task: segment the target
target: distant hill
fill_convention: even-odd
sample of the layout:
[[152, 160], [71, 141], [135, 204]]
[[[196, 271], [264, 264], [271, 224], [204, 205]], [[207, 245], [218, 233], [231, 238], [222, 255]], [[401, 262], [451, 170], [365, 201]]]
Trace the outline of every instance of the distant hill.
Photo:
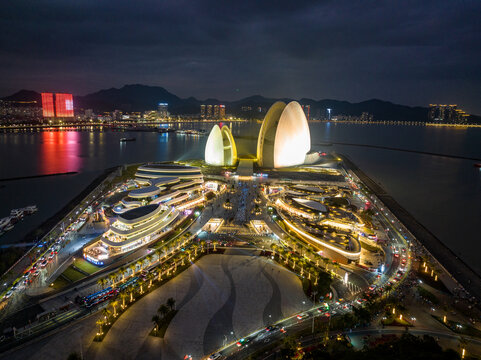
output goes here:
[[[132, 85], [126, 85], [121, 88], [113, 88], [102, 90], [83, 96], [74, 96], [75, 109], [93, 109], [97, 112], [112, 111], [116, 109], [129, 112], [136, 111], [156, 110], [158, 102], [165, 102], [169, 104], [169, 111], [173, 114], [199, 114], [201, 104], [225, 104], [227, 113], [239, 116], [254, 118], [262, 118], [269, 107], [276, 101], [281, 100], [287, 102], [295, 99], [286, 98], [282, 99], [267, 98], [260, 95], [256, 95], [230, 102], [215, 99], [199, 100], [193, 97], [183, 99], [161, 87], [136, 84]], [[357, 103], [329, 99], [317, 100], [305, 98], [298, 100], [302, 105], [310, 105], [311, 118], [326, 114], [326, 109], [331, 107], [333, 116], [340, 114], [359, 116], [363, 112], [367, 112], [373, 115], [375, 120], [412, 121], [426, 121], [428, 117], [428, 107], [411, 107], [377, 99], [373, 99]], [[22, 90], [12, 95], [6, 97], [1, 100], [18, 101], [40, 101], [40, 94], [34, 91]], [[481, 117], [472, 115], [470, 121], [481, 122]]]
[[0, 100], [9, 101], [37, 101], [40, 105], [41, 101], [41, 94], [35, 91], [23, 89], [9, 96], [3, 98]]

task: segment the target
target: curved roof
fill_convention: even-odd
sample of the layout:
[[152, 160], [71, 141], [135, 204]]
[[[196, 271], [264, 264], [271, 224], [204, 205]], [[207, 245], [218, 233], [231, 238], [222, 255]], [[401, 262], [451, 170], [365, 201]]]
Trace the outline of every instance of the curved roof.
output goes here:
[[223, 144], [222, 135], [220, 127], [216, 124], [212, 129], [207, 140], [205, 151], [205, 160], [207, 164], [218, 166], [222, 166], [223, 164], [224, 157], [222, 149], [223, 149]]
[[154, 196], [159, 194], [162, 190], [162, 189], [156, 186], [152, 185], [150, 186], [149, 186], [138, 189], [133, 190], [129, 192], [129, 197], [134, 198], [142, 198]]
[[217, 124], [213, 126], [208, 138], [205, 149], [205, 160], [207, 164], [217, 166], [233, 166], [237, 161], [237, 152], [235, 142], [229, 127], [223, 125], [222, 130]]
[[277, 102], [272, 105], [265, 117], [260, 130], [257, 147], [257, 158], [259, 166], [277, 168], [298, 165], [304, 163], [305, 155], [310, 149], [310, 136], [309, 127], [303, 110], [297, 101], [293, 101], [288, 104], [281, 102]]
[[133, 224], [139, 222], [148, 218], [154, 215], [162, 210], [161, 206], [158, 204], [153, 205], [149, 205], [143, 206], [129, 210], [119, 216], [120, 221], [126, 224]]
[[223, 141], [224, 157], [224, 163], [225, 165], [234, 166], [237, 161], [237, 151], [234, 139], [230, 129], [228, 126], [224, 125], [221, 129], [222, 137]]

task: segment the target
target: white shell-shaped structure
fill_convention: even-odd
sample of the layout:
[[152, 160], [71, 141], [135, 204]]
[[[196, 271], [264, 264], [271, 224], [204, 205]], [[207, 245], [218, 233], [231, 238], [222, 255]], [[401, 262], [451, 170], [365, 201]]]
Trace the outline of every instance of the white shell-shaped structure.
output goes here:
[[257, 147], [257, 161], [259, 166], [266, 167], [277, 168], [293, 166], [303, 164], [307, 153], [310, 149], [310, 135], [308, 123], [303, 110], [298, 102], [293, 101], [286, 105], [284, 102], [277, 102], [272, 105], [265, 117], [260, 130]]
[[235, 142], [229, 127], [224, 125], [222, 129], [216, 124], [212, 129], [207, 140], [205, 151], [205, 160], [207, 164], [217, 166], [232, 166], [236, 164], [237, 160], [237, 152]]

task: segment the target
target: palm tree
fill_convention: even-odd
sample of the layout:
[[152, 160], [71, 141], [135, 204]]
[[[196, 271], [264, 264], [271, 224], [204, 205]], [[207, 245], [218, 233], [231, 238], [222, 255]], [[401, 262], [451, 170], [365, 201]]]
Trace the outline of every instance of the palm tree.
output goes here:
[[97, 280], [97, 284], [99, 285], [101, 289], [103, 289], [106, 283], [106, 280], [103, 278], [101, 278]]
[[113, 273], [109, 275], [109, 278], [111, 282], [112, 287], [115, 287], [115, 282], [117, 278], [117, 274], [115, 273]]
[[293, 268], [295, 272], [296, 262], [298, 259], [298, 257], [296, 256], [292, 256], [293, 264]]
[[285, 259], [285, 264], [288, 264], [289, 260], [292, 256], [288, 251], [285, 256], [286, 260]]
[[148, 262], [148, 266], [150, 266], [152, 262], [153, 258], [153, 257], [152, 255], [148, 255], [146, 258], [147, 262]]
[[206, 241], [203, 240], [200, 242], [201, 246], [201, 252], [204, 252], [206, 244]]
[[130, 296], [125, 292], [121, 292], [120, 295], [120, 297], [122, 301], [122, 308], [123, 310], [126, 306], [125, 303], [125, 299]]
[[184, 264], [184, 263], [186, 256], [185, 254], [180, 254], [180, 256], [179, 256], [181, 260], [181, 266], [185, 265]]
[[213, 243], [214, 248], [213, 250], [215, 253], [216, 249], [217, 244], [218, 246], [218, 241], [214, 240]]
[[198, 257], [197, 256], [198, 248], [200, 247], [197, 245], [195, 245], [193, 246], [194, 250], [194, 258]]
[[136, 272], [137, 267], [136, 264], [130, 264], [129, 267], [130, 270], [132, 270], [132, 277], [134, 277]]
[[97, 335], [102, 335], [103, 333], [102, 328], [103, 324], [103, 320], [101, 318], [97, 320], [96, 323], [99, 327], [99, 331], [98, 331]]
[[171, 298], [168, 298], [166, 303], [168, 307], [169, 307], [171, 311], [172, 310], [175, 308], [175, 304], [176, 302], [174, 298], [170, 297]]
[[160, 317], [158, 315], [154, 315], [151, 320], [154, 324], [154, 329], [155, 333], [157, 333], [160, 321]]
[[140, 294], [143, 294], [144, 290], [143, 292], [143, 286], [145, 283], [145, 282], [141, 277], [138, 281], [138, 283], [140, 286]]
[[140, 268], [140, 272], [142, 270], [143, 266], [143, 262], [142, 260], [138, 260], [136, 263], [136, 268], [137, 266]]
[[147, 277], [149, 281], [148, 289], [149, 288], [153, 285], [152, 284], [154, 276], [153, 273], [149, 273]]
[[158, 266], [158, 281], [160, 282], [162, 279], [162, 273], [165, 267], [165, 266], [166, 265], [162, 264]]
[[134, 290], [133, 286], [129, 286], [130, 300], [130, 302], [133, 302], [134, 301], [133, 294]]
[[119, 273], [122, 278], [121, 280], [122, 282], [125, 281], [125, 274], [126, 268], [122, 266], [122, 267], [119, 268]]
[[118, 307], [119, 302], [116, 300], [115, 300], [111, 302], [111, 306], [113, 307], [113, 313], [114, 319], [117, 315], [116, 310], [117, 305]]
[[166, 316], [169, 311], [169, 309], [167, 305], [163, 304], [158, 308], [158, 312], [161, 316], [163, 318]]
[[110, 312], [107, 308], [105, 308], [102, 310], [102, 314], [104, 319], [104, 323], [108, 325], [109, 324], [109, 320]]
[[159, 263], [161, 259], [162, 250], [161, 249], [157, 249], [155, 252], [155, 253], [157, 256]]

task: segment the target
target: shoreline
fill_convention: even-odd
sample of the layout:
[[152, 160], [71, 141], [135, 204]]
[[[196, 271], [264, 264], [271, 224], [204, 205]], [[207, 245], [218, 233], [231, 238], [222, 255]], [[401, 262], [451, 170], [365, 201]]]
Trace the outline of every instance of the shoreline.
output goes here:
[[463, 286], [468, 291], [471, 296], [481, 299], [481, 276], [460, 258], [447, 246], [422, 224], [418, 221], [378, 184], [367, 175], [345, 155], [340, 155], [348, 169], [352, 171], [359, 179], [396, 217], [409, 231], [416, 239], [429, 253], [436, 261], [455, 281]]
[[76, 171], [71, 171], [69, 172], [54, 173], [46, 174], [40, 174], [36, 175], [24, 176], [8, 178], [1, 178], [0, 181], [1, 182], [13, 181], [30, 179], [48, 177], [58, 176], [69, 175], [74, 175], [79, 173]]

